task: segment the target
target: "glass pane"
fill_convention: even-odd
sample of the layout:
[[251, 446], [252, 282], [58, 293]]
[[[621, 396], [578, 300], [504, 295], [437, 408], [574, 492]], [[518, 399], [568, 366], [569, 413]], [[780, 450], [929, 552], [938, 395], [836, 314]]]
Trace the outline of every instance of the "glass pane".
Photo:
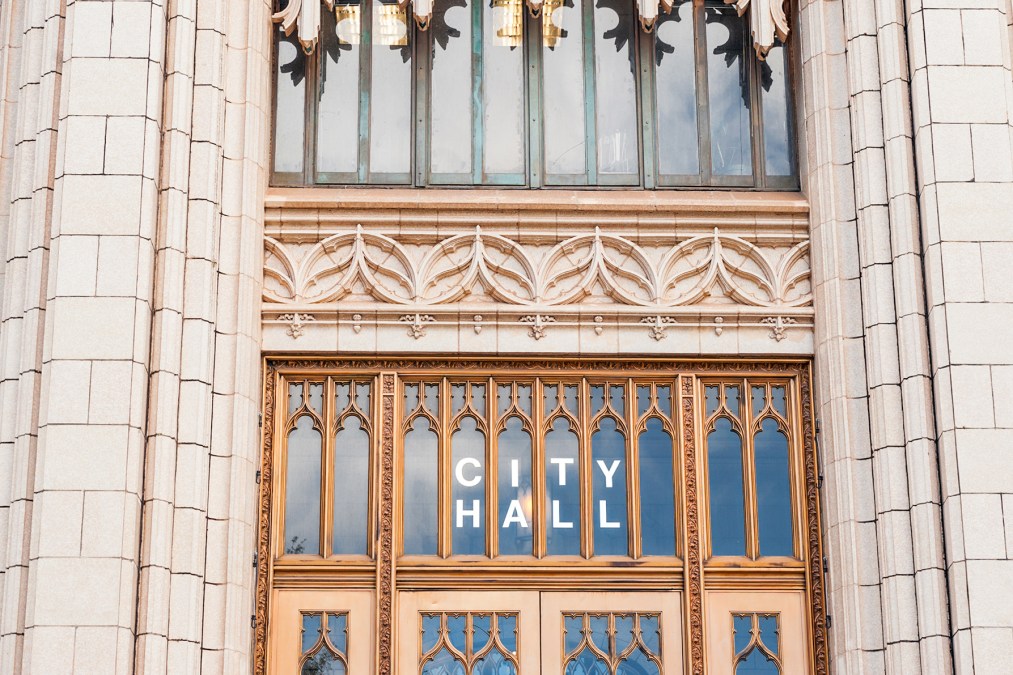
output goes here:
[[462, 653], [466, 651], [467, 643], [467, 638], [466, 634], [467, 628], [467, 616], [458, 614], [459, 615], [447, 615], [447, 624], [448, 636], [452, 646]]
[[627, 525], [626, 446], [624, 435], [618, 431], [615, 420], [610, 417], [603, 417], [600, 423], [600, 427], [592, 436], [594, 516], [594, 555], [628, 555]]
[[445, 646], [430, 660], [425, 663], [421, 671], [421, 675], [466, 675], [466, 671], [463, 664]]
[[422, 635], [421, 640], [422, 650], [425, 654], [435, 647], [439, 639], [441, 628], [441, 616], [434, 614], [422, 614]]
[[790, 481], [787, 438], [779, 429], [775, 420], [769, 417], [761, 423], [761, 429], [755, 437], [756, 485], [760, 551], [760, 555], [789, 556], [794, 555], [792, 517], [790, 495]]
[[584, 70], [582, 16], [582, 0], [573, 0], [564, 5], [562, 0], [547, 0], [543, 5], [543, 82], [542, 93], [544, 109], [544, 137], [545, 171], [549, 174], [585, 174], [586, 170], [584, 108]]
[[525, 150], [524, 123], [525, 108], [523, 29], [525, 8], [522, 0], [486, 0], [483, 6], [484, 38], [483, 57], [484, 173], [520, 173], [524, 172]]
[[747, 648], [752, 638], [751, 632], [752, 630], [752, 615], [733, 615], [733, 638], [735, 654], [740, 654], [743, 650]]
[[369, 474], [369, 436], [363, 428], [361, 419], [354, 414], [343, 419], [343, 427], [335, 434], [334, 457], [333, 530], [332, 551], [336, 554], [365, 554], [367, 550], [368, 498]]
[[492, 622], [492, 615], [488, 614], [478, 614], [472, 616], [472, 653], [480, 652], [488, 643], [491, 636]]
[[301, 675], [346, 675], [346, 670], [345, 666], [336, 655], [325, 649], [321, 650], [306, 660], [303, 664], [301, 670]]
[[657, 111], [656, 130], [659, 173], [663, 175], [699, 174], [699, 159], [693, 15], [693, 3], [682, 2], [671, 9], [671, 13], [660, 15], [655, 27], [654, 54], [656, 67], [655, 90]]
[[577, 435], [569, 429], [569, 423], [564, 418], [557, 418], [545, 438], [545, 456], [547, 551], [549, 555], [580, 555], [580, 497], [578, 445]]
[[497, 624], [499, 637], [504, 647], [512, 654], [517, 654], [517, 614], [510, 615], [497, 615]]
[[564, 616], [564, 649], [566, 654], [573, 652], [580, 644], [582, 639], [583, 619], [581, 616]]
[[453, 471], [452, 497], [453, 515], [452, 547], [454, 555], [483, 555], [485, 551], [485, 434], [478, 429], [476, 420], [469, 415], [462, 419], [460, 427], [451, 436]]
[[594, 7], [596, 119], [598, 172], [606, 174], [626, 174], [637, 175], [639, 171], [639, 146], [638, 142], [635, 41], [636, 22], [634, 18], [634, 3], [622, 0], [599, 0]]
[[738, 16], [734, 7], [723, 5], [708, 5], [706, 9], [706, 28], [712, 167], [714, 175], [737, 176], [752, 175], [751, 134], [748, 67], [750, 56], [746, 54], [747, 42], [747, 23], [745, 18]]
[[616, 675], [660, 675], [660, 671], [657, 664], [654, 661], [650, 660], [642, 648], [637, 648], [625, 659], [620, 663], [616, 671]]
[[347, 614], [328, 614], [328, 637], [333, 647], [343, 654], [347, 651]]
[[472, 170], [472, 89], [473, 83], [472, 60], [472, 29], [471, 4], [463, 0], [451, 3], [445, 2], [434, 2], [432, 23], [430, 28], [432, 49], [431, 94], [430, 98], [431, 120], [430, 160], [432, 173], [470, 174]]
[[314, 646], [319, 641], [322, 627], [322, 613], [302, 614], [302, 637], [301, 652], [305, 653], [311, 650]]
[[773, 616], [758, 616], [758, 622], [761, 641], [773, 654], [778, 655], [779, 651], [778, 619], [776, 615]]
[[405, 435], [404, 450], [404, 553], [409, 554], [433, 555], [437, 553], [437, 436], [431, 429], [428, 419], [420, 417], [414, 420], [411, 430]]
[[709, 434], [707, 442], [710, 500], [710, 517], [712, 554], [718, 556], [745, 556], [745, 519], [743, 485], [741, 437], [732, 429], [731, 421], [723, 417], [717, 420], [714, 431]]
[[[317, 132], [316, 167], [318, 172], [332, 172], [355, 173], [358, 169], [359, 119], [359, 43], [360, 9], [358, 4], [336, 5], [336, 13], [323, 11], [320, 47], [320, 75]], [[336, 14], [340, 16], [340, 24], [336, 23]]]
[[292, 36], [279, 35], [277, 42], [277, 82], [274, 153], [274, 171], [279, 172], [303, 172], [304, 134], [306, 58], [293, 31]]
[[784, 47], [779, 41], [768, 53], [765, 61], [760, 63], [761, 72], [763, 124], [766, 174], [773, 176], [786, 176], [792, 174], [789, 129], [788, 94], [788, 80], [785, 66], [786, 60]]
[[320, 555], [320, 482], [322, 435], [314, 428], [312, 418], [303, 414], [288, 435], [287, 451], [284, 541], [285, 554], [299, 554]]
[[519, 417], [512, 417], [507, 421], [506, 428], [498, 435], [498, 489], [499, 555], [531, 555], [533, 551], [532, 522], [532, 468], [531, 437], [523, 428]]
[[639, 468], [640, 473], [642, 550], [645, 556], [672, 556], [676, 554], [675, 545], [675, 495], [673, 447], [672, 438], [664, 429], [660, 420], [655, 418], [648, 421], [646, 430], [639, 435], [638, 444]]
[[565, 670], [565, 675], [610, 675], [609, 669], [606, 663], [600, 659], [591, 651], [590, 647], [585, 646], [578, 656], [567, 664]]
[[372, 71], [370, 95], [370, 173], [411, 173], [412, 115], [412, 73], [410, 35], [405, 11], [395, 3], [374, 2], [372, 6]]
[[771, 660], [758, 649], [754, 647], [747, 657], [743, 660], [739, 662], [735, 669], [735, 675], [779, 675], [780, 671], [775, 662]]

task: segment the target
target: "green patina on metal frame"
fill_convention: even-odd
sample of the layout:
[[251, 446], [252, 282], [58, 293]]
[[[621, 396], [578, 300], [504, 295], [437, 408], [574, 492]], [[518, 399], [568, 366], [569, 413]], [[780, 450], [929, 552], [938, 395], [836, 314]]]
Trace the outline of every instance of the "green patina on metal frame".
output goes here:
[[[357, 173], [316, 172], [317, 117], [322, 59], [328, 58], [323, 48], [305, 57], [304, 159], [302, 172], [272, 172], [272, 184], [281, 186], [350, 185], [505, 187], [561, 187], [670, 188], [703, 187], [771, 190], [795, 190], [799, 189], [792, 79], [796, 54], [785, 48], [790, 176], [766, 176], [761, 93], [762, 64], [752, 53], [749, 39], [743, 40], [742, 55], [749, 79], [752, 175], [740, 176], [716, 175], [712, 171], [706, 27], [707, 10], [735, 11], [720, 0], [676, 0], [680, 7], [691, 3], [694, 39], [697, 134], [700, 172], [692, 175], [660, 175], [656, 149], [665, 131], [657, 125], [655, 49], [656, 32], [646, 33], [636, 27], [633, 32], [639, 126], [639, 175], [599, 174], [597, 164], [594, 16], [595, 0], [582, 0], [586, 169], [584, 174], [547, 174], [543, 167], [544, 129], [542, 122], [542, 19], [532, 17], [524, 8], [523, 46], [525, 57], [525, 173], [486, 174], [483, 154], [485, 149], [483, 60], [484, 4], [491, 0], [469, 0], [472, 18], [472, 172], [464, 174], [433, 174], [429, 167], [430, 118], [429, 103], [433, 94], [430, 76], [434, 34], [409, 25], [412, 77], [412, 152], [410, 173], [381, 173], [369, 171], [370, 83], [372, 76], [372, 7], [380, 0], [362, 0], [359, 58], [359, 136]], [[333, 30], [334, 18], [325, 18], [322, 30]]]

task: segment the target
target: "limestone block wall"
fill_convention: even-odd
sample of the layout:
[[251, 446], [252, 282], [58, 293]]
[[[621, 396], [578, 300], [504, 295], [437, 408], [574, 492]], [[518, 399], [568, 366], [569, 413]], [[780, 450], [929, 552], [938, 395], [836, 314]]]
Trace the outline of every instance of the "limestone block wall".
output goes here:
[[[243, 673], [252, 665], [252, 590], [261, 351], [383, 351], [367, 322], [397, 333], [401, 352], [446, 343], [480, 353], [479, 335], [498, 334], [498, 323], [455, 303], [429, 302], [427, 312], [371, 308], [361, 325], [337, 298], [313, 306], [272, 286], [307, 246], [354, 238], [355, 223], [325, 223], [324, 210], [309, 204], [293, 221], [265, 209], [270, 123], [271, 1], [3, 0], [0, 4], [0, 449], [0, 672]], [[786, 216], [772, 238], [729, 215], [727, 241], [756, 260], [756, 250], [772, 260], [805, 243], [805, 301], [777, 315], [761, 302], [730, 314], [717, 295], [705, 310], [673, 303], [655, 327], [634, 296], [601, 308], [570, 303], [548, 323], [497, 300], [505, 331], [531, 352], [562, 351], [558, 335], [576, 336], [591, 354], [619, 350], [618, 326], [637, 331], [637, 353], [709, 352], [815, 355], [833, 672], [1003, 673], [1013, 658], [1013, 373], [1013, 226], [1013, 101], [1007, 0], [797, 0], [790, 15], [803, 65], [798, 79], [804, 191], [810, 232]], [[393, 237], [408, 254], [434, 242], [478, 242], [472, 221], [429, 228], [425, 208], [417, 223], [378, 223], [369, 237]], [[544, 231], [524, 240], [509, 222], [495, 234], [532, 260], [575, 233]], [[681, 243], [664, 239], [654, 222], [629, 248], [660, 257]], [[267, 251], [273, 281], [263, 283], [265, 220], [278, 247]], [[427, 340], [413, 336], [414, 317], [431, 339], [452, 323], [453, 337]], [[684, 343], [678, 322], [694, 323], [694, 343]], [[695, 220], [678, 237], [707, 239]], [[265, 291], [276, 305], [260, 311]], [[593, 289], [601, 298], [623, 290]]]

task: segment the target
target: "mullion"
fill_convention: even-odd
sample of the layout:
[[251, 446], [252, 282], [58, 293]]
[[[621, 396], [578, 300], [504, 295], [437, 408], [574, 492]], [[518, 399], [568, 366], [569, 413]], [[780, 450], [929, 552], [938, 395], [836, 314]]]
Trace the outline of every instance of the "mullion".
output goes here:
[[712, 147], [710, 126], [709, 83], [706, 28], [706, 4], [694, 1], [693, 12], [695, 43], [696, 72], [697, 76], [696, 85], [699, 167], [702, 184], [713, 185], [713, 172], [711, 151]]
[[472, 184], [479, 185], [484, 183], [484, 77], [484, 0], [469, 0], [472, 4], [472, 139]]
[[372, 46], [373, 30], [372, 32], [374, 4], [380, 0], [361, 0], [360, 10], [359, 79], [359, 139], [358, 162], [358, 183], [363, 184], [369, 182], [369, 169], [371, 161], [369, 139], [371, 104], [371, 93], [372, 61], [373, 51]]
[[595, 47], [594, 0], [581, 0], [583, 39], [582, 43], [584, 58], [583, 68], [584, 72], [584, 87], [585, 137], [585, 158], [586, 174], [583, 181], [584, 185], [598, 185], [597, 154], [597, 107], [595, 73]]

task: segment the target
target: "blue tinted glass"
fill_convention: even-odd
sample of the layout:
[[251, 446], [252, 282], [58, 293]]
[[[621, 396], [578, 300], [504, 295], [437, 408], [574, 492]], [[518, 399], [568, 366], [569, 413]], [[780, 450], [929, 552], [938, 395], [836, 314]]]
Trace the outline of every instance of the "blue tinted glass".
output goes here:
[[752, 621], [752, 616], [734, 616], [733, 620], [734, 640], [734, 646], [735, 654], [741, 653], [749, 644], [751, 639]]
[[466, 649], [466, 641], [467, 619], [466, 615], [447, 615], [447, 626], [450, 643], [458, 650], [463, 653]]
[[661, 13], [655, 27], [654, 52], [656, 79], [655, 93], [658, 120], [656, 131], [659, 172], [663, 175], [697, 174], [699, 170], [699, 157], [694, 42], [693, 2], [677, 2], [669, 14]]
[[609, 416], [601, 419], [599, 429], [592, 434], [594, 517], [594, 555], [628, 555], [627, 526], [626, 446], [623, 434], [617, 430], [616, 421]]
[[588, 647], [585, 647], [578, 656], [567, 664], [565, 671], [565, 675], [610, 675], [608, 666], [594, 655]]
[[505, 615], [501, 614], [497, 616], [498, 636], [503, 645], [510, 653], [515, 654], [517, 651], [517, 619], [516, 615]]
[[572, 652], [580, 643], [582, 639], [583, 619], [578, 616], [566, 616], [564, 619], [564, 645], [566, 654]]
[[505, 658], [497, 646], [488, 655], [477, 661], [472, 671], [472, 675], [517, 675], [517, 671], [514, 665]]
[[423, 667], [420, 675], [467, 675], [464, 666], [445, 646], [430, 660], [425, 663]]
[[488, 643], [491, 636], [492, 622], [492, 616], [487, 614], [472, 615], [472, 647], [473, 653], [480, 652]]
[[754, 648], [745, 659], [739, 662], [735, 670], [735, 675], [779, 675], [779, 670], [776, 663], [767, 658], [759, 649]]
[[454, 469], [452, 487], [452, 531], [453, 553], [457, 555], [481, 555], [485, 553], [485, 455], [486, 445], [484, 432], [478, 430], [476, 419], [467, 415], [461, 422], [460, 428], [452, 434], [452, 461]]
[[660, 622], [658, 616], [648, 616], [640, 615], [640, 627], [644, 644], [654, 655], [660, 656]]
[[755, 437], [757, 505], [759, 522], [760, 554], [772, 556], [793, 556], [793, 535], [787, 437], [778, 429], [777, 422], [770, 417], [762, 422], [761, 429]]
[[498, 448], [498, 501], [499, 555], [531, 555], [533, 551], [532, 508], [533, 504], [531, 436], [524, 429], [520, 418], [512, 417], [507, 421], [506, 428], [499, 433]]
[[664, 430], [660, 420], [653, 418], [647, 422], [646, 430], [639, 435], [637, 448], [640, 465], [640, 475], [642, 548], [644, 556], [675, 556], [676, 539], [673, 444], [671, 436]]
[[422, 620], [422, 650], [424, 653], [429, 651], [438, 643], [441, 625], [441, 617], [438, 615], [423, 615]]
[[589, 621], [592, 641], [598, 649], [605, 653], [610, 653], [608, 630], [608, 616], [595, 616], [593, 615], [589, 617]]
[[708, 436], [707, 444], [710, 498], [711, 540], [713, 554], [737, 556], [745, 555], [745, 520], [742, 465], [741, 438], [732, 429], [731, 421], [721, 417], [716, 423], [715, 428]]
[[343, 614], [328, 614], [328, 637], [331, 643], [340, 653], [345, 654], [347, 651], [347, 615]]
[[759, 619], [759, 627], [761, 640], [768, 650], [774, 654], [779, 656], [779, 640], [778, 621], [776, 616], [761, 616]]
[[706, 414], [708, 417], [714, 413], [719, 407], [719, 388], [716, 386], [707, 386], [705, 390]]
[[434, 555], [437, 551], [437, 436], [431, 429], [428, 419], [420, 417], [413, 421], [411, 430], [405, 435], [404, 450], [404, 553], [409, 554]]
[[304, 614], [302, 617], [302, 653], [308, 652], [317, 642], [320, 636], [322, 624], [322, 618], [320, 613]]
[[346, 668], [339, 658], [326, 649], [322, 649], [316, 653], [305, 661], [301, 669], [301, 675], [346, 675]]
[[616, 675], [660, 675], [660, 671], [656, 663], [649, 659], [641, 648], [637, 648], [625, 659], [620, 663], [616, 671]]
[[624, 652], [633, 639], [634, 618], [633, 615], [615, 615], [615, 640], [616, 646], [615, 650], [617, 654]]
[[578, 555], [580, 551], [580, 499], [578, 445], [577, 436], [569, 427], [569, 421], [558, 417], [552, 424], [552, 430], [547, 433], [545, 439], [546, 523], [547, 550], [549, 555]]

